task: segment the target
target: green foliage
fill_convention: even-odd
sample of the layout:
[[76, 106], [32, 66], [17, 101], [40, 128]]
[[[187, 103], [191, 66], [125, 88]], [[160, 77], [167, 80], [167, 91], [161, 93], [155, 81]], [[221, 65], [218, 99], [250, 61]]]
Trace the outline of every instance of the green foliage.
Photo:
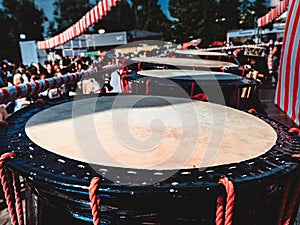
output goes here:
[[57, 29], [55, 33], [51, 35], [53, 36], [64, 31], [66, 29], [73, 25], [76, 22], [88, 12], [92, 7], [92, 6], [89, 0], [75, 0], [77, 1], [71, 0], [57, 0], [53, 3], [54, 9], [54, 18], [57, 25]]
[[43, 38], [43, 33], [44, 29], [42, 24], [46, 19], [42, 10], [38, 10], [33, 0], [2, 0], [3, 7], [0, 11], [0, 15], [1, 26], [0, 41], [1, 45], [0, 58], [7, 58], [12, 61], [20, 61], [19, 48], [19, 40], [20, 34], [26, 34], [26, 40], [39, 40]]
[[157, 0], [132, 0], [132, 8], [134, 15], [132, 18], [132, 22], [134, 23], [134, 28], [137, 29], [160, 33], [164, 36], [171, 36], [168, 32], [172, 24], [161, 10]]
[[258, 17], [260, 17], [266, 14], [269, 10], [266, 6], [266, 0], [256, 0], [253, 4], [253, 10], [255, 11], [255, 15]]
[[127, 1], [122, 1], [115, 5], [117, 6], [112, 8], [110, 12], [108, 12], [107, 16], [103, 17], [98, 23], [94, 25], [93, 30], [96, 31], [100, 29], [101, 28], [105, 29], [108, 32], [113, 32], [130, 30], [134, 29], [134, 24], [133, 22], [134, 14], [132, 9]]
[[[138, 29], [150, 31], [155, 32], [161, 32], [171, 26], [171, 22], [167, 19], [165, 15], [161, 10], [156, 0], [132, 0], [132, 7], [127, 0], [123, 0], [110, 10], [106, 16], [102, 18], [99, 22], [89, 29], [90, 31], [94, 32], [102, 28], [106, 30], [106, 32], [123, 31], [128, 31], [134, 29]], [[92, 7], [89, 0], [56, 0], [54, 4], [55, 11], [54, 13], [55, 17], [55, 21], [58, 26], [56, 32], [53, 32], [54, 25], [52, 24], [50, 33], [52, 33], [52, 36], [63, 31], [67, 28], [71, 26], [76, 22]]]
[[187, 2], [184, 0], [170, 0], [169, 5], [169, 9], [172, 17], [177, 18], [173, 23], [172, 30], [173, 34], [173, 38], [177, 43], [181, 43], [189, 39], [196, 38], [200, 37], [204, 30], [204, 24], [205, 20], [203, 16], [204, 7], [202, 1], [196, 0], [191, 1]]
[[176, 41], [180, 43], [189, 39], [189, 37], [197, 38], [201, 38], [205, 42], [211, 42], [215, 40], [224, 40], [226, 31], [230, 28], [236, 27], [238, 23], [239, 13], [238, 8], [239, 4], [239, 0], [219, 0], [221, 1], [203, 0], [201, 1], [195, 0], [187, 2], [183, 0], [170, 0], [169, 7], [172, 16], [178, 19], [178, 21], [174, 23], [175, 29], [174, 33]]
[[263, 15], [268, 12], [268, 10], [265, 4], [266, 0], [258, 0], [254, 1], [246, 0], [193, 0], [189, 1], [179, 0], [170, 0], [169, 5], [169, 9], [172, 17], [179, 19], [175, 22], [173, 22], [172, 37], [177, 43], [181, 43], [187, 41], [191, 38], [202, 38], [204, 46], [217, 40], [222, 41], [226, 40], [226, 34], [228, 30], [231, 30], [245, 28], [250, 29], [254, 27], [254, 19]]

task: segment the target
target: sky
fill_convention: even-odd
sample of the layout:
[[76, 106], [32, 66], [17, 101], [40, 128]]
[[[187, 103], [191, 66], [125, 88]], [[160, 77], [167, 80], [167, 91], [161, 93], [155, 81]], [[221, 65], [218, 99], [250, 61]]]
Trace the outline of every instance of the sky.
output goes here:
[[[45, 16], [48, 17], [49, 20], [53, 20], [53, 5], [54, 0], [35, 0], [36, 5], [40, 8], [44, 10]], [[161, 6], [162, 11], [165, 13], [168, 18], [171, 18], [170, 14], [168, 10], [168, 6], [169, 0], [158, 0], [158, 2]]]

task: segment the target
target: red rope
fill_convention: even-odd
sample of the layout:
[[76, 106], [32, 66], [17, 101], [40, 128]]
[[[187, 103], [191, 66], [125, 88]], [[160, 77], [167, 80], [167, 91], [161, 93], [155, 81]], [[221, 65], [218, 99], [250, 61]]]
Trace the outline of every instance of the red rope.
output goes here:
[[18, 217], [16, 211], [15, 205], [14, 204], [13, 193], [12, 193], [10, 188], [9, 187], [9, 173], [6, 173], [4, 165], [4, 162], [9, 159], [13, 159], [15, 156], [15, 154], [10, 152], [11, 153], [4, 153], [0, 158], [0, 177], [3, 190], [8, 208], [10, 215], [11, 221], [13, 225], [18, 225]]
[[101, 210], [100, 203], [100, 198], [97, 197], [97, 192], [100, 180], [100, 178], [96, 177], [95, 177], [91, 180], [89, 188], [89, 197], [91, 204], [92, 213], [93, 217], [93, 221], [94, 225], [100, 225], [100, 208]]
[[244, 76], [245, 74], [245, 69], [242, 67], [240, 67], [239, 70], [241, 71], [241, 75]]
[[17, 176], [14, 172], [13, 175], [13, 184], [15, 197], [15, 201], [16, 211], [19, 223], [19, 225], [24, 225], [23, 209], [22, 202], [20, 194], [20, 187], [21, 187], [20, 183], [19, 176]]
[[300, 129], [293, 127], [295, 128], [291, 128], [287, 131], [290, 133], [297, 133], [299, 137], [300, 135]]
[[282, 224], [285, 225], [291, 225], [292, 223], [292, 219], [294, 211], [295, 211], [297, 200], [299, 196], [300, 189], [299, 185], [300, 187], [299, 181], [297, 186], [294, 190], [290, 204], [288, 204], [288, 209], [286, 210], [286, 214], [285, 216]]
[[150, 87], [149, 86], [151, 81], [149, 78], [146, 82], [146, 88], [145, 93], [147, 96], [150, 92]]
[[277, 225], [282, 225], [282, 223], [284, 216], [285, 211], [287, 204], [288, 198], [288, 194], [290, 189], [291, 183], [291, 179], [289, 178], [287, 182], [287, 185], [284, 190], [282, 200], [280, 206], [281, 206], [279, 212], [278, 216]]
[[[226, 201], [225, 216], [225, 220], [224, 225], [231, 225], [232, 223], [233, 212], [235, 196], [233, 183], [232, 182], [228, 180], [229, 179], [225, 177], [219, 179], [219, 183], [221, 183], [225, 188], [227, 195]], [[223, 221], [224, 213], [224, 207], [222, 203], [224, 198], [220, 197], [217, 200], [217, 206], [216, 219], [216, 223], [217, 225], [221, 225]]]
[[253, 113], [257, 113], [256, 109], [251, 108], [251, 109], [248, 110], [248, 113], [253, 114]]
[[191, 85], [190, 98], [192, 98], [194, 94], [195, 84], [194, 80]]
[[121, 78], [122, 92], [123, 93], [129, 93], [129, 89], [128, 85], [129, 85], [127, 80], [126, 80], [128, 76], [126, 75], [122, 75]]
[[218, 197], [217, 202], [216, 221], [215, 219], [216, 225], [221, 225], [223, 224], [224, 216], [224, 198], [222, 197]]
[[[287, 208], [288, 207], [286, 211], [285, 216], [283, 220], [283, 225], [291, 225], [292, 223], [292, 218], [296, 207], [297, 201], [299, 197], [300, 189], [300, 179], [296, 180], [296, 185], [293, 185], [294, 188], [292, 194], [291, 193], [291, 198], [289, 202], [289, 204], [287, 204]], [[295, 158], [300, 159], [300, 154], [296, 154], [292, 156]], [[299, 129], [298, 130], [299, 132]]]
[[207, 95], [200, 93], [201, 94], [197, 94], [191, 97], [191, 99], [201, 101], [208, 102], [209, 100], [207, 96]]

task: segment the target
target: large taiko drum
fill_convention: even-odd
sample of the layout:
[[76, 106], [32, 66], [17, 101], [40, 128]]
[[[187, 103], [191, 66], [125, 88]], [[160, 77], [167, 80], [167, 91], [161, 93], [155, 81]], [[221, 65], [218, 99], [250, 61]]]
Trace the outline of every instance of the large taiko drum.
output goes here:
[[[186, 57], [166, 58], [156, 57], [143, 57], [141, 58], [132, 58], [125, 64], [128, 64], [128, 69], [134, 71], [157, 69], [181, 69], [208, 70], [219, 72], [233, 72], [236, 74], [240, 74], [239, 67], [238, 63], [233, 63], [233, 62], [217, 60], [209, 59], [205, 59], [198, 57], [194, 58]], [[206, 55], [210, 54], [215, 56], [216, 54], [206, 52]], [[225, 54], [220, 54], [223, 56]]]
[[102, 224], [215, 224], [217, 208], [220, 198], [226, 199], [227, 189], [220, 183], [220, 179], [227, 179], [234, 185], [234, 192], [227, 195], [232, 197], [235, 193], [234, 205], [231, 211], [233, 224], [254, 225], [283, 224], [288, 211], [292, 222], [298, 207], [299, 169], [299, 160], [291, 156], [300, 153], [300, 141], [298, 136], [289, 132], [287, 127], [265, 116], [249, 114], [226, 106], [182, 98], [153, 96], [118, 95], [114, 96], [94, 96], [55, 100], [50, 101], [43, 105], [31, 105], [17, 112], [8, 118], [9, 127], [1, 128], [1, 140], [2, 152], [16, 152], [16, 157], [6, 163], [8, 169], [24, 177], [27, 189], [27, 225], [38, 224], [92, 224], [92, 216], [88, 190], [92, 178], [99, 177], [100, 181], [97, 196], [101, 199], [100, 218]]
[[[240, 102], [241, 98], [250, 100], [255, 97], [257, 82], [238, 75], [228, 73], [207, 71], [185, 70], [180, 70], [176, 69], [174, 70], [168, 69], [170, 70], [146, 70], [131, 74], [126, 76], [126, 81], [123, 90], [124, 92], [128, 92], [133, 94], [146, 95], [144, 94], [156, 95], [180, 97], [191, 98], [196, 98], [197, 95], [201, 94], [206, 96], [210, 102], [217, 103], [237, 108], [240, 108]], [[248, 94], [244, 94], [245, 90]]]

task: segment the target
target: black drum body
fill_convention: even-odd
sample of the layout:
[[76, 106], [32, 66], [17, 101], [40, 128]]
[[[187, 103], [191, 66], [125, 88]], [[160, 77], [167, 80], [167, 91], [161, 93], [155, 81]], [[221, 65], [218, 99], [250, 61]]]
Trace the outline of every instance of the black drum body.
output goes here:
[[[91, 178], [101, 175], [101, 182], [98, 195], [101, 199], [101, 224], [125, 225], [130, 224], [183, 224], [188, 225], [215, 224], [216, 203], [218, 196], [225, 196], [226, 194], [223, 186], [218, 182], [221, 177], [227, 177], [235, 184], [236, 202], [234, 209], [233, 224], [238, 225], [272, 225], [277, 224], [278, 219], [281, 215], [282, 205], [286, 200], [286, 191], [292, 193], [299, 180], [299, 161], [291, 156], [300, 153], [300, 140], [298, 136], [287, 132], [288, 128], [269, 118], [261, 115], [255, 115], [273, 127], [278, 136], [276, 144], [265, 154], [251, 160], [233, 164], [206, 168], [184, 169], [174, 172], [173, 176], [161, 182], [149, 185], [135, 185], [134, 181], [139, 173], [148, 178], [160, 176], [167, 171], [161, 170], [145, 170], [111, 167], [99, 165], [91, 165], [54, 154], [41, 148], [27, 137], [24, 128], [27, 121], [38, 112], [58, 104], [64, 103], [72, 100], [71, 98], [48, 101], [45, 105], [32, 105], [17, 112], [8, 118], [9, 127], [1, 127], [1, 152], [15, 152], [18, 156], [13, 160], [7, 163], [9, 169], [24, 177], [27, 188], [27, 224], [55, 224], [59, 225], [72, 224], [92, 224], [92, 218], [90, 204], [88, 197], [88, 188]], [[107, 174], [113, 174], [124, 179], [121, 183], [111, 181], [107, 178]], [[297, 203], [292, 213], [295, 215], [297, 208]]]
[[[152, 63], [142, 62], [136, 63], [138, 62], [135, 62], [127, 66], [129, 71], [136, 73], [137, 73], [142, 70], [147, 70], [166, 69], [179, 69], [178, 67], [173, 65]], [[236, 65], [234, 66], [214, 67], [208, 68], [204, 68], [204, 70], [209, 70], [215, 72], [222, 72], [229, 73], [241, 76], [244, 76], [249, 73], [249, 69], [246, 69], [242, 66]], [[189, 65], [185, 66], [180, 66], [180, 69], [188, 69], [203, 70], [203, 68], [196, 68], [192, 66], [187, 66]]]
[[[237, 75], [226, 73], [202, 71], [199, 71], [199, 75], [184, 75], [175, 77], [171, 76], [161, 77], [157, 77], [141, 75], [137, 73], [122, 76], [123, 83], [127, 88], [123, 89], [125, 93], [144, 95], [155, 95], [179, 97], [190, 98], [197, 98], [197, 95], [204, 94], [207, 98], [209, 102], [217, 103], [236, 108], [240, 108], [240, 102], [241, 98], [246, 99], [250, 101], [255, 95], [258, 84], [255, 80], [251, 80]], [[242, 95], [243, 90], [247, 90], [248, 93], [247, 97]], [[168, 70], [162, 70], [166, 75]], [[193, 74], [197, 73], [197, 71], [193, 71]]]

